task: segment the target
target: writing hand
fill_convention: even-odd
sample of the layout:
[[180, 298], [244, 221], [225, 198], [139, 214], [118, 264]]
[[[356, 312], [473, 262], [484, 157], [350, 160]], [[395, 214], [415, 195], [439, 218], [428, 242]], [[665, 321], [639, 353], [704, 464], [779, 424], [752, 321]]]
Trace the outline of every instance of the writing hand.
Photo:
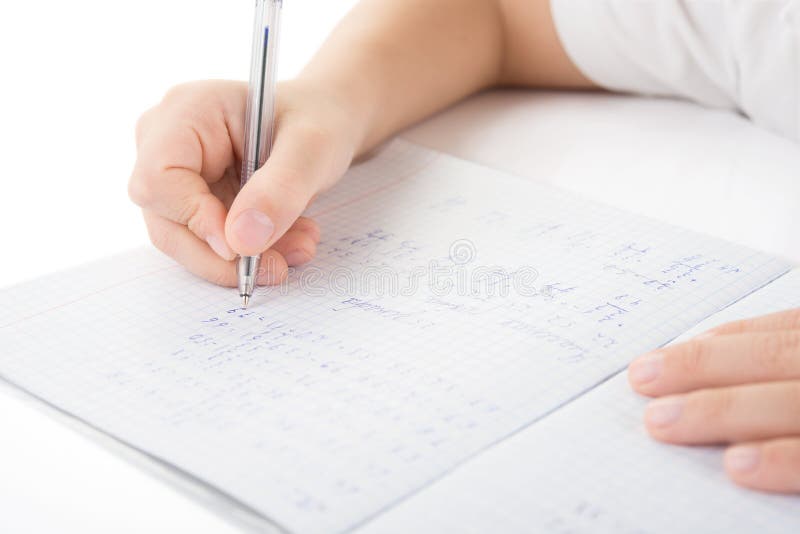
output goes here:
[[150, 237], [155, 246], [199, 276], [217, 284], [231, 287], [236, 285], [235, 255], [263, 255], [259, 284], [278, 284], [285, 278], [288, 266], [305, 263], [314, 257], [320, 234], [316, 222], [300, 216], [316, 194], [334, 183], [349, 166], [353, 153], [347, 134], [345, 113], [325, 95], [291, 82], [278, 85], [274, 149], [268, 161], [239, 192], [239, 180], [243, 147], [247, 85], [239, 82], [210, 81], [184, 84], [170, 91], [159, 105], [144, 114], [137, 125], [138, 158], [129, 184], [129, 195], [142, 209]]

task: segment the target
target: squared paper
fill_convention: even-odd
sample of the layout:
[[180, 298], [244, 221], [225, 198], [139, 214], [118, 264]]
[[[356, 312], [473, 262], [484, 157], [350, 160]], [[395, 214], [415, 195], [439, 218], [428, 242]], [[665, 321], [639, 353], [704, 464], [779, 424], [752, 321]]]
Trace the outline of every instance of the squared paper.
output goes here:
[[309, 210], [325, 232], [314, 264], [293, 273], [287, 286], [258, 291], [250, 310], [239, 309], [235, 292], [204, 283], [150, 251], [139, 251], [4, 291], [0, 330], [0, 373], [5, 379], [114, 436], [210, 484], [289, 531], [340, 532], [355, 528], [620, 371], [636, 355], [668, 342], [703, 319], [780, 276], [789, 266], [764, 254], [616, 210], [560, 190], [536, 184], [403, 142], [395, 142], [377, 157], [353, 168], [341, 184]]
[[[632, 392], [623, 372], [544, 420], [509, 439], [366, 526], [360, 533], [399, 532], [609, 533], [670, 534], [677, 532], [791, 534], [800, 529], [800, 502], [796, 496], [771, 495], [739, 488], [727, 479], [722, 466], [722, 448], [712, 447], [682, 447], [658, 443], [648, 437], [641, 420], [646, 400]], [[800, 270], [795, 270], [741, 301], [715, 315], [683, 335], [681, 340], [729, 321], [800, 307]]]

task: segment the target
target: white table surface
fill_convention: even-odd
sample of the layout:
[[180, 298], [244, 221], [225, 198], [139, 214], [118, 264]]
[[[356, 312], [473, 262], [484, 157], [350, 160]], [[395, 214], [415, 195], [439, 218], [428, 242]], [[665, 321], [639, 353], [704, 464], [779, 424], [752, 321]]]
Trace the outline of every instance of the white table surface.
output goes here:
[[[602, 95], [537, 93], [512, 91], [480, 95], [405, 133], [407, 139], [532, 179], [547, 181], [612, 204], [800, 261], [800, 146], [755, 128], [733, 113], [701, 109], [688, 103]], [[230, 67], [229, 58], [248, 41], [233, 29], [243, 7], [221, 20], [219, 2], [141, 0], [118, 32], [122, 39], [136, 27], [155, 27], [148, 37], [122, 46], [124, 64], [99, 69], [93, 39], [107, 37], [107, 29], [96, 20], [83, 18], [81, 8], [103, 10], [110, 3], [90, 0], [69, 4], [74, 11], [49, 18], [53, 36], [83, 41], [55, 52], [60, 91], [45, 109], [55, 142], [44, 161], [38, 148], [27, 142], [40, 132], [32, 118], [43, 119], [41, 86], [49, 79], [26, 61], [52, 52], [40, 50], [28, 58], [15, 57], [9, 65], [13, 79], [26, 79], [29, 84], [4, 85], [0, 107], [10, 126], [0, 132], [4, 173], [11, 186], [0, 198], [0, 220], [4, 244], [0, 273], [0, 287], [146, 242], [145, 234], [137, 212], [126, 200], [125, 180], [134, 156], [131, 135], [135, 117], [174, 81], [212, 76], [241, 77], [241, 66]], [[120, 447], [75, 430], [74, 426], [23, 396], [0, 387], [0, 532], [234, 532], [239, 530], [191, 496], [120, 455]], [[0, 48], [11, 51], [35, 39], [5, 11], [13, 4], [32, 26], [46, 6], [66, 10], [64, 2], [7, 3], [0, 11]], [[320, 15], [329, 27], [352, 1], [317, 3], [313, 11], [293, 14], [296, 28]], [[289, 58], [286, 75], [296, 71], [322, 37], [317, 42], [296, 44], [301, 52]], [[200, 39], [198, 27], [215, 24], [220, 29], [215, 42]], [[177, 24], [191, 6], [193, 25]], [[44, 242], [47, 253], [40, 262], [22, 261], [41, 253]], [[141, 63], [149, 66], [134, 77], [127, 73]]]

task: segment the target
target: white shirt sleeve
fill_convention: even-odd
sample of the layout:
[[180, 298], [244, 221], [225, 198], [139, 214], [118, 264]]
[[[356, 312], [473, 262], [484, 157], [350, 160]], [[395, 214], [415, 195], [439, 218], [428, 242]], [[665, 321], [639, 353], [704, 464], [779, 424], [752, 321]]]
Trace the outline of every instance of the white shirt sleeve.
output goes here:
[[553, 14], [558, 33], [569, 56], [586, 76], [602, 87], [617, 91], [687, 98], [705, 105], [739, 110], [758, 124], [800, 142], [800, 0], [551, 0]]

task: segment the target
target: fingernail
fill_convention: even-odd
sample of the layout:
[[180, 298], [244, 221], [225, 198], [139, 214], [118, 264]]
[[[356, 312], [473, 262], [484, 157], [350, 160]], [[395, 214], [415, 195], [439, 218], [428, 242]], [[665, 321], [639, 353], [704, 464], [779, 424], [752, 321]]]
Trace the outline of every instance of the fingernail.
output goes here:
[[647, 407], [645, 413], [645, 419], [652, 425], [658, 427], [666, 427], [676, 422], [679, 418], [683, 409], [684, 401], [683, 397], [672, 397], [657, 400], [650, 403]]
[[230, 261], [235, 258], [235, 255], [227, 245], [225, 241], [217, 236], [214, 235], [207, 237], [206, 241], [214, 252], [219, 256], [227, 261]]
[[241, 213], [233, 224], [232, 230], [239, 240], [242, 246], [251, 251], [263, 251], [267, 246], [275, 230], [273, 222], [266, 214], [255, 209], [248, 209]]
[[730, 470], [739, 473], [743, 473], [753, 471], [759, 464], [761, 455], [760, 448], [755, 446], [744, 445], [742, 446], [736, 446], [729, 449], [725, 456], [725, 464]]
[[661, 373], [663, 362], [663, 355], [658, 352], [653, 352], [645, 355], [632, 362], [629, 368], [629, 375], [633, 383], [638, 384], [644, 384], [653, 381], [658, 378]]
[[310, 258], [308, 253], [302, 250], [296, 250], [288, 253], [285, 257], [286, 262], [290, 266], [296, 266], [301, 265], [308, 262]]

